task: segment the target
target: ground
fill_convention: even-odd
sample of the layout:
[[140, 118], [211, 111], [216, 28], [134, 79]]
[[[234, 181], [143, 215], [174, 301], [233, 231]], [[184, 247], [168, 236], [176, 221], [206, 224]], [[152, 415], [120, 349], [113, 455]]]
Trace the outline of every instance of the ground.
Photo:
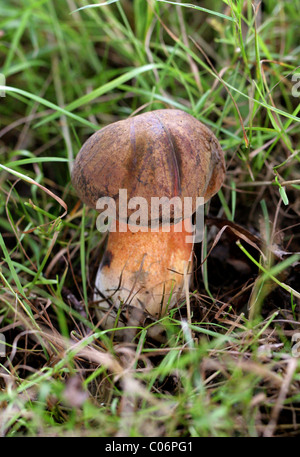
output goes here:
[[[1, 45], [0, 130], [1, 171], [0, 242], [0, 336], [0, 436], [157, 436], [161, 437], [246, 436], [299, 436], [300, 422], [300, 288], [299, 107], [299, 3], [284, 1], [247, 2], [239, 1], [181, 2], [132, 0], [111, 2], [95, 7], [83, 0], [1, 1], [0, 38]], [[93, 288], [96, 271], [103, 255], [105, 239], [96, 231], [96, 213], [81, 203], [71, 184], [70, 167], [84, 141], [100, 127], [139, 113], [162, 108], [177, 108], [188, 112], [207, 125], [219, 139], [226, 159], [226, 178], [220, 191], [205, 207], [205, 240], [195, 248], [196, 264], [191, 291], [161, 320], [167, 340], [160, 344], [147, 337], [147, 329], [139, 328], [131, 342], [119, 342], [114, 331], [102, 331], [95, 315]], [[191, 322], [187, 322], [187, 306], [191, 312]]]

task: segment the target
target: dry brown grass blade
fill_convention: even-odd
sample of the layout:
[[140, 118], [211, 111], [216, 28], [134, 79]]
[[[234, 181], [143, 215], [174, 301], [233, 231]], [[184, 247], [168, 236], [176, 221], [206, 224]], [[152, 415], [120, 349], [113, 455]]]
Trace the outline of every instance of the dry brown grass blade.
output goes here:
[[54, 347], [57, 352], [55, 354], [62, 358], [72, 352], [76, 358], [81, 357], [100, 366], [103, 365], [115, 375], [120, 376], [124, 373], [124, 369], [120, 362], [111, 354], [100, 347], [94, 347], [93, 342], [87, 344], [86, 342], [90, 337], [92, 335], [88, 335], [76, 341], [75, 342], [60, 335], [54, 327], [50, 330], [43, 328], [40, 334], [43, 338], [46, 341]]
[[200, 266], [206, 261], [210, 254], [213, 249], [219, 241], [222, 235], [226, 229], [230, 229], [236, 237], [236, 238], [244, 241], [256, 249], [262, 256], [265, 260], [266, 256], [260, 248], [259, 245], [263, 244], [262, 240], [255, 236], [245, 229], [238, 225], [228, 220], [211, 217], [206, 217], [206, 223], [210, 225], [214, 225], [221, 229], [219, 231], [214, 239], [213, 243], [206, 257], [202, 262]]
[[280, 391], [276, 402], [271, 414], [271, 417], [268, 425], [264, 432], [264, 437], [272, 437], [276, 429], [277, 424], [280, 412], [283, 406], [285, 400], [287, 396], [290, 385], [292, 381], [293, 376], [297, 367], [298, 362], [296, 358], [289, 358], [288, 363], [286, 375], [282, 383]]
[[[266, 258], [266, 252], [270, 252], [277, 258], [282, 260], [283, 256], [290, 255], [290, 252], [280, 249], [277, 245], [273, 244], [272, 245], [268, 244], [262, 239], [254, 235], [249, 231], [241, 226], [233, 222], [226, 219], [216, 218], [218, 217], [206, 216], [205, 222], [209, 225], [214, 225], [222, 230], [222, 234], [226, 228], [229, 228], [236, 237], [237, 239], [241, 239], [245, 241], [257, 250], [258, 250], [264, 259]], [[220, 238], [218, 235], [218, 240]]]

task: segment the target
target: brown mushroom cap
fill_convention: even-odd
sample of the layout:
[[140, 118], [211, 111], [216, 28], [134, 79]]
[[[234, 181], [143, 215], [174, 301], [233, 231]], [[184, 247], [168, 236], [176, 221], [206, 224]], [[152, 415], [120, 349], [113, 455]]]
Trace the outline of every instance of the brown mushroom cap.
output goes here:
[[[113, 123], [96, 132], [85, 142], [76, 158], [72, 173], [72, 182], [77, 193], [81, 200], [91, 207], [96, 208], [96, 202], [101, 197], [113, 197], [116, 201], [117, 217], [119, 217], [118, 210], [119, 189], [126, 189], [128, 200], [133, 197], [143, 197], [147, 200], [149, 211], [148, 220], [150, 221], [151, 197], [166, 197], [170, 199], [177, 196], [182, 197], [193, 197], [193, 213], [196, 209], [196, 197], [204, 197], [205, 202], [211, 198], [221, 187], [225, 174], [225, 166], [223, 152], [214, 134], [204, 125], [188, 113], [175, 109], [163, 109], [141, 114], [131, 118]], [[128, 216], [136, 210], [128, 210]]]

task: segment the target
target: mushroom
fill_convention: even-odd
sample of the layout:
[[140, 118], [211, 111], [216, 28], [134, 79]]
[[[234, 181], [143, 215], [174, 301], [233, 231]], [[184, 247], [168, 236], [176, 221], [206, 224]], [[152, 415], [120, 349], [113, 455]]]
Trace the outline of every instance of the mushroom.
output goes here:
[[[96, 132], [85, 142], [77, 156], [72, 173], [72, 183], [81, 200], [104, 214], [106, 209], [98, 203], [113, 198], [115, 214], [112, 213], [113, 227], [109, 234], [106, 249], [96, 275], [94, 301], [98, 301], [98, 314], [103, 328], [140, 324], [145, 315], [156, 319], [165, 314], [183, 294], [185, 273], [191, 276], [193, 245], [191, 241], [192, 215], [197, 209], [198, 197], [202, 197], [202, 203], [207, 202], [221, 187], [225, 173], [223, 152], [214, 134], [204, 125], [188, 113], [175, 109], [163, 109], [145, 113], [113, 123]], [[182, 204], [187, 198], [190, 203], [183, 211]], [[153, 212], [153, 201], [161, 203]]]

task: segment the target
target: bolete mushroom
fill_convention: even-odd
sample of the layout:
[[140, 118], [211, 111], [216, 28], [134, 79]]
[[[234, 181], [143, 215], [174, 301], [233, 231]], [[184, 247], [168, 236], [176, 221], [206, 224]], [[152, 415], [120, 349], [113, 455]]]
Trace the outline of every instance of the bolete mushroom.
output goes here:
[[[176, 109], [162, 109], [145, 113], [110, 124], [93, 134], [83, 145], [73, 166], [72, 177], [73, 185], [82, 201], [101, 212], [106, 209], [98, 203], [109, 197], [114, 199], [115, 219], [113, 223], [114, 230], [110, 231], [105, 252], [96, 276], [94, 300], [99, 302], [98, 315], [102, 320], [102, 327], [113, 328], [117, 317], [119, 325], [141, 321], [140, 317], [128, 318], [134, 316], [147, 315], [158, 318], [177, 302], [183, 291], [185, 269], [188, 262], [192, 263], [193, 244], [191, 240], [192, 221], [191, 217], [197, 208], [197, 197], [202, 197], [205, 204], [221, 187], [225, 173], [223, 152], [214, 134], [204, 125], [191, 115]], [[190, 204], [188, 208], [181, 208], [187, 198]], [[153, 212], [153, 201], [160, 203]]]

